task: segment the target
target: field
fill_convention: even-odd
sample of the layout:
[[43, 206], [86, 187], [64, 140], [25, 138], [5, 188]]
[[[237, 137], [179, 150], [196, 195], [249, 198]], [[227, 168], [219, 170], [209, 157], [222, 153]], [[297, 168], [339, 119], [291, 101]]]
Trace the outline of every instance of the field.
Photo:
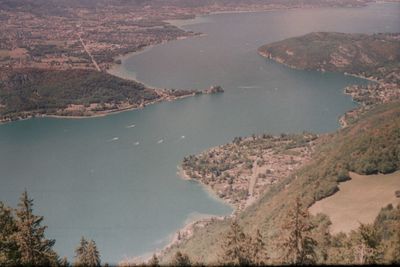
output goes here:
[[310, 212], [315, 215], [318, 213], [323, 213], [329, 216], [332, 222], [331, 229], [332, 233], [344, 232], [347, 233], [358, 228], [359, 223], [373, 223], [382, 208], [391, 203], [395, 206], [400, 202], [400, 198], [396, 198], [395, 191], [400, 189], [400, 172], [396, 172], [391, 174], [361, 175], [351, 172], [350, 173], [351, 180], [340, 184], [338, 192], [331, 196], [315, 203], [310, 208]]

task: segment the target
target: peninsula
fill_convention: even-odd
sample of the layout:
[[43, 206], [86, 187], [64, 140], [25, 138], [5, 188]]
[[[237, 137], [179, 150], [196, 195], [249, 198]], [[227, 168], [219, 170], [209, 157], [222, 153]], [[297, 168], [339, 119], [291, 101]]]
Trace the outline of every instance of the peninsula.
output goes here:
[[96, 116], [101, 116], [113, 112], [141, 108], [147, 105], [164, 100], [168, 101], [204, 93], [217, 93], [209, 88], [203, 91], [197, 90], [178, 90], [149, 88], [138, 82], [122, 79], [108, 74], [90, 70], [79, 69], [65, 70], [21, 69], [14, 70], [0, 69], [0, 122], [6, 122], [38, 116], [53, 116], [74, 118]]
[[[259, 54], [296, 69], [342, 72], [371, 79], [374, 83], [364, 86], [350, 86], [344, 90], [362, 105], [346, 114], [346, 118], [341, 121], [343, 128], [334, 133], [318, 135], [311, 134], [271, 136], [266, 135], [237, 138], [231, 143], [210, 149], [199, 154], [185, 157], [182, 164], [183, 175], [206, 185], [221, 198], [237, 207], [235, 215], [220, 219], [203, 222], [183, 233], [184, 238], [166, 248], [160, 255], [162, 262], [170, 262], [177, 251], [189, 256], [193, 261], [205, 264], [217, 264], [224, 253], [224, 239], [229, 237], [233, 221], [240, 224], [244, 232], [250, 236], [261, 235], [268, 242], [264, 245], [269, 253], [268, 264], [282, 264], [281, 255], [286, 252], [281, 240], [287, 238], [285, 224], [294, 204], [301, 199], [301, 205], [307, 208], [313, 206], [310, 221], [313, 240], [318, 244], [314, 264], [364, 264], [367, 259], [358, 250], [361, 227], [371, 227], [379, 232], [376, 237], [385, 249], [379, 252], [381, 257], [377, 262], [390, 263], [398, 230], [400, 209], [392, 206], [399, 202], [397, 196], [398, 188], [391, 186], [400, 169], [398, 130], [400, 126], [399, 52], [400, 44], [398, 34], [377, 34], [373, 35], [328, 33], [313, 33], [289, 39], [260, 47]], [[345, 186], [353, 187], [360, 183], [372, 192], [362, 192], [354, 198], [355, 202], [371, 201], [375, 203], [384, 203], [373, 208], [370, 216], [362, 216], [361, 212], [352, 214], [351, 218], [346, 218], [352, 225], [344, 227], [339, 218], [345, 214], [338, 205], [337, 197], [328, 200], [339, 191], [339, 185], [356, 177], [362, 179]], [[388, 191], [383, 198], [374, 190], [374, 186], [381, 177], [380, 186]], [[324, 214], [314, 211], [324, 212], [320, 203], [324, 204], [329, 200], [329, 210]], [[356, 204], [350, 208], [358, 211], [361, 204]], [[366, 224], [358, 228], [358, 221]], [[351, 202], [352, 194], [347, 195]]]
[[310, 160], [310, 156], [314, 148], [317, 135], [308, 133], [290, 135], [282, 134], [279, 136], [273, 136], [265, 134], [260, 136], [254, 135], [246, 138], [236, 137], [232, 143], [209, 149], [198, 155], [191, 155], [184, 158], [182, 163], [183, 177], [196, 180], [203, 184], [207, 185], [216, 195], [236, 207], [237, 211], [242, 210], [251, 204], [262, 195], [269, 186], [276, 183], [286, 177], [292, 172], [302, 166]]

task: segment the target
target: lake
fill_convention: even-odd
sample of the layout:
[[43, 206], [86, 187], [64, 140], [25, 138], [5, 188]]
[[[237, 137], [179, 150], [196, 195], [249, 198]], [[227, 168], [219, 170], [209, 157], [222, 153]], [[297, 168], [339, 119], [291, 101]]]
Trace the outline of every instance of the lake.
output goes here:
[[0, 125], [0, 200], [15, 207], [22, 191], [26, 188], [35, 202], [34, 213], [45, 216], [45, 224], [49, 226], [46, 236], [57, 239], [55, 247], [60, 256], [72, 257], [82, 235], [95, 240], [101, 253], [102, 262], [115, 263], [123, 259], [141, 255], [163, 247], [174, 233], [187, 222], [206, 215], [229, 215], [233, 209], [211, 195], [198, 183], [181, 180], [177, 174], [177, 168], [184, 156], [200, 152], [210, 147], [231, 141], [234, 137], [262, 133], [301, 132], [305, 130], [320, 133], [337, 130], [339, 116], [356, 105], [342, 90], [347, 85], [367, 81], [339, 74], [293, 70], [260, 57], [256, 49], [263, 44], [314, 31], [362, 32], [366, 33], [399, 31], [400, 19], [400, 3], [371, 4], [364, 8], [313, 9], [231, 14], [216, 14], [178, 23], [184, 28], [204, 33], [204, 36], [169, 42], [146, 50], [134, 56], [126, 56], [115, 72], [124, 77], [135, 78], [152, 86], [167, 88], [184, 88], [203, 89], [213, 85], [221, 85], [225, 90], [224, 94], [196, 96], [172, 102], [165, 102], [148, 106], [142, 110], [131, 111], [90, 119], [67, 119], [39, 118]]

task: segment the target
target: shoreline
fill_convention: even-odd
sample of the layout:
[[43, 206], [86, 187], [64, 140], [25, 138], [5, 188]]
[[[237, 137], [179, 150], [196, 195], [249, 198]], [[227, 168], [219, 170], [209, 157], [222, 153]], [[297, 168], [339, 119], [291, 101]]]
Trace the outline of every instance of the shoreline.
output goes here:
[[164, 239], [167, 240], [166, 245], [159, 249], [159, 250], [147, 252], [141, 255], [136, 256], [126, 260], [120, 260], [119, 265], [123, 266], [131, 264], [137, 264], [142, 265], [147, 263], [152, 259], [153, 254], [157, 256], [160, 261], [171, 249], [190, 238], [198, 227], [204, 227], [213, 222], [225, 220], [225, 219], [234, 217], [238, 211], [237, 207], [228, 202], [223, 199], [218, 197], [216, 193], [209, 187], [201, 182], [189, 177], [179, 164], [177, 167], [177, 176], [182, 180], [190, 182], [194, 182], [200, 185], [206, 192], [209, 196], [222, 203], [231, 207], [233, 211], [227, 215], [198, 214], [196, 215], [191, 213], [182, 224], [183, 226], [172, 232]]
[[[328, 71], [318, 70], [318, 69], [314, 71], [317, 71], [323, 73], [338, 73], [342, 74], [346, 76], [350, 76], [361, 79], [367, 80], [373, 82], [379, 83], [383, 83], [383, 82], [373, 77], [367, 77], [359, 74], [355, 74], [346, 72], [334, 71]], [[301, 69], [286, 63], [274, 57], [270, 54], [268, 54], [262, 51], [259, 50], [257, 51], [259, 55], [265, 58], [273, 61], [277, 63], [285, 66], [292, 69], [306, 71], [306, 69]]]
[[[352, 94], [346, 93], [346, 87], [342, 89], [343, 95], [349, 95], [354, 103], [358, 104], [355, 108], [346, 112], [338, 118], [338, 122], [339, 130], [347, 127], [349, 123], [347, 122], [346, 117], [348, 114], [361, 111], [363, 108], [363, 103], [355, 100]], [[215, 191], [213, 191], [211, 187], [199, 181], [188, 176], [181, 166], [178, 166], [179, 174], [182, 180], [191, 181], [195, 181], [201, 184], [206, 190], [210, 192], [219, 199], [226, 203], [230, 204], [228, 201], [222, 198], [218, 197]], [[346, 76], [350, 76], [365, 80], [379, 84], [384, 85], [384, 81], [381, 81], [373, 77], [368, 77], [357, 74], [350, 73], [344, 72], [336, 72], [342, 74]], [[295, 67], [276, 60], [269, 55], [258, 50], [259, 55], [265, 58], [269, 59], [293, 69], [299, 69]], [[163, 257], [163, 254], [167, 252], [170, 247], [176, 244], [179, 244], [179, 242], [172, 242], [163, 249], [159, 255]], [[217, 12], [213, 14], [230, 13], [237, 13], [252, 12], [250, 11], [244, 11], [240, 12]], [[233, 205], [235, 209], [232, 214], [234, 216], [235, 212], [239, 212], [239, 209]], [[320, 69], [316, 71], [323, 72]], [[183, 227], [182, 230], [186, 229], [186, 227]], [[264, 12], [263, 10], [258, 12]], [[212, 13], [209, 14], [212, 15]], [[187, 226], [190, 227], [190, 225]]]
[[[27, 120], [37, 118], [46, 118], [65, 119], [69, 120], [78, 119], [89, 119], [103, 117], [107, 116], [114, 115], [124, 112], [144, 109], [145, 107], [159, 103], [164, 102], [170, 102], [194, 96], [197, 94], [193, 93], [191, 94], [175, 97], [169, 99], [165, 96], [158, 99], [144, 104], [143, 106], [131, 105], [128, 107], [117, 109], [108, 110], [96, 112], [92, 114], [88, 115], [67, 115], [45, 114], [33, 114], [26, 117], [20, 118], [16, 120], [6, 120], [0, 119], [0, 125], [6, 124], [14, 122]], [[157, 90], [165, 90], [163, 89], [154, 89]]]
[[[349, 124], [346, 119], [346, 118], [349, 114], [357, 112], [362, 110], [363, 106], [363, 103], [355, 100], [352, 94], [348, 93], [346, 93], [346, 88], [349, 86], [347, 86], [342, 89], [342, 93], [349, 96], [353, 102], [357, 104], [358, 105], [354, 108], [345, 112], [344, 114], [340, 115], [338, 119], [339, 129], [343, 129], [347, 127]], [[299, 70], [303, 70], [291, 65], [284, 62], [275, 58], [270, 54], [268, 54], [262, 51], [258, 50], [258, 54], [262, 57], [267, 58], [265, 59], [271, 60], [277, 63], [285, 66], [292, 69]], [[369, 77], [363, 76], [359, 74], [355, 74], [346, 72], [341, 72], [337, 71], [339, 72], [331, 72], [334, 73], [340, 73], [346, 76], [349, 76], [365, 80], [379, 84], [383, 85], [385, 83], [373, 77]], [[322, 73], [326, 72], [327, 71], [315, 70]], [[353, 85], [348, 85], [351, 86]]]
[[135, 264], [141, 266], [147, 264], [151, 259], [153, 255], [156, 255], [160, 261], [171, 249], [190, 238], [198, 227], [200, 228], [205, 227], [210, 223], [217, 221], [221, 221], [232, 216], [233, 215], [228, 215], [222, 216], [207, 214], [199, 214], [193, 218], [193, 214], [189, 214], [187, 218], [183, 223], [182, 227], [168, 235], [164, 240], [168, 240], [166, 245], [160, 249], [155, 251], [150, 251], [138, 256], [134, 256], [125, 260], [121, 260], [118, 265], [123, 266], [133, 266], [130, 264]]
[[[188, 33], [187, 29], [182, 28], [185, 26], [205, 22], [201, 20], [207, 19], [207, 16], [227, 14], [257, 13], [262, 13], [274, 11], [293, 10], [305, 9], [326, 8], [360, 8], [368, 6], [369, 4], [364, 5], [348, 7], [335, 6], [329, 7], [309, 6], [311, 7], [282, 7], [268, 8], [256, 10], [249, 10], [215, 11], [194, 14], [194, 18], [174, 19], [163, 20], [163, 21], [180, 29]], [[126, 59], [149, 51], [155, 47], [161, 45], [165, 44], [172, 41], [177, 41], [195, 37], [202, 37], [208, 35], [200, 32], [192, 35], [180, 37], [172, 40], [165, 40], [159, 43], [146, 46], [137, 51], [131, 52], [114, 57], [114, 60], [120, 60], [122, 61]], [[118, 70], [121, 67], [122, 63], [120, 64], [114, 63], [108, 66], [105, 71], [109, 74], [117, 77], [134, 81], [142, 84], [151, 89], [161, 89], [159, 88], [155, 88], [137, 79], [138, 78], [127, 77], [124, 75], [119, 75]], [[268, 57], [268, 56], [260, 51], [258, 51], [261, 56]], [[377, 3], [378, 1], [372, 2]]]
[[[191, 178], [180, 163], [177, 167], [177, 174], [183, 181], [192, 181], [200, 185], [212, 197], [223, 203], [232, 207], [232, 212], [230, 215], [220, 216], [211, 216], [207, 218], [201, 218], [188, 223], [174, 233], [173, 237], [169, 243], [156, 254], [159, 258], [161, 260], [168, 254], [171, 249], [189, 239], [195, 231], [197, 227], [203, 227], [210, 223], [214, 222], [216, 220], [225, 220], [230, 218], [234, 218], [260, 199], [261, 195], [252, 194], [243, 202], [244, 206], [240, 203], [236, 204], [230, 202], [231, 198], [221, 198], [218, 194], [209, 184], [205, 183], [200, 179]], [[307, 165], [309, 158], [309, 154], [305, 153], [301, 156], [303, 161], [297, 166], [289, 167], [286, 169], [291, 173], [292, 173], [301, 167]], [[307, 150], [312, 153], [315, 142], [312, 138], [306, 145], [294, 148], [293, 149], [303, 149], [311, 144], [311, 147]], [[259, 169], [263, 168], [266, 166], [272, 167], [271, 163], [269, 162], [260, 167], [257, 164], [257, 160], [254, 160], [252, 170], [254, 173], [254, 168]], [[272, 153], [267, 153], [265, 154], [275, 158], [279, 157], [270, 151]], [[272, 176], [280, 179], [277, 173], [272, 173]], [[279, 162], [283, 159], [282, 158], [278, 158], [274, 161]], [[250, 140], [251, 137], [246, 137], [242, 140]], [[220, 146], [209, 149], [221, 148]], [[254, 183], [252, 187], [256, 187]], [[286, 145], [283, 143], [279, 145]]]
[[177, 166], [178, 171], [177, 174], [182, 180], [187, 181], [194, 182], [198, 184], [205, 189], [206, 192], [213, 198], [222, 203], [231, 207], [232, 208], [232, 212], [231, 215], [233, 215], [239, 211], [238, 207], [229, 202], [229, 201], [219, 197], [215, 191], [209, 186], [195, 179], [194, 179], [187, 175], [186, 171], [179, 165], [180, 166]]
[[[122, 62], [128, 58], [144, 53], [151, 50], [153, 48], [157, 45], [160, 45], [158, 44], [151, 44], [153, 45], [146, 46], [134, 52], [130, 52], [125, 54], [117, 55], [119, 56], [114, 57], [114, 62], [117, 60], [121, 60], [121, 64], [114, 63], [106, 68], [105, 72], [116, 77], [137, 82], [142, 84], [150, 89], [162, 89], [160, 88], [154, 88], [144, 83], [137, 80], [136, 78], [136, 74], [132, 74], [130, 75], [134, 75], [134, 77], [127, 76], [129, 75], [129, 73], [124, 73], [124, 74], [119, 70], [122, 66]], [[159, 43], [163, 45], [163, 42]]]
[[[162, 98], [146, 103], [144, 107], [130, 107], [102, 112], [87, 116], [50, 115], [44, 114], [39, 116], [35, 116], [19, 119], [20, 120], [27, 120], [33, 118], [42, 118], [71, 119], [88, 119], [108, 116], [128, 111], [143, 109], [145, 106], [160, 103], [166, 101], [173, 101], [186, 98], [194, 95], [195, 94], [178, 97], [173, 99], [164, 99]], [[175, 245], [183, 241], [177, 238], [178, 233], [194, 231], [198, 224], [210, 222], [216, 219], [223, 219], [228, 216], [212, 216], [208, 218], [198, 219], [188, 223], [184, 222], [184, 226], [177, 231], [173, 236], [171, 242], [161, 249], [161, 253], [160, 256], [162, 256], [163, 251], [167, 250]], [[180, 167], [180, 177], [184, 180], [189, 181], [193, 181], [200, 184], [205, 190], [218, 200], [224, 203], [234, 207], [232, 214], [230, 216], [233, 216], [236, 211], [237, 213], [237, 208], [230, 203], [219, 197], [217, 195], [210, 187], [188, 176], [184, 170]], [[106, 72], [114, 76], [135, 81], [144, 85], [149, 89], [160, 90], [165, 90], [160, 88], [155, 88], [144, 83], [134, 78], [130, 78], [117, 75], [114, 71], [121, 67], [122, 64], [113, 63], [110, 67], [106, 69]], [[125, 54], [117, 56], [116, 59], [126, 60], [126, 59], [149, 51], [155, 47], [155, 46], [162, 45], [168, 42], [168, 41], [143, 47], [143, 49]], [[279, 8], [275, 9], [258, 11], [228, 11], [212, 12], [206, 15], [230, 14], [251, 13], [257, 13], [273, 11], [300, 9], [302, 8]], [[379, 81], [351, 74], [343, 74], [377, 82]], [[15, 122], [13, 121], [4, 121], [0, 120], [0, 125], [4, 123]], [[196, 35], [186, 37], [184, 38], [196, 37]], [[189, 236], [184, 236], [183, 239], [191, 237]], [[178, 38], [173, 41], [181, 40]], [[181, 19], [184, 21], [187, 19]], [[345, 114], [341, 115], [345, 117]]]
[[[279, 8], [271, 8], [259, 10], [244, 10], [222, 11], [208, 12], [195, 14], [193, 18], [170, 20], [163, 20], [166, 22], [187, 32], [188, 31], [180, 27], [187, 25], [191, 25], [190, 21], [194, 21], [211, 15], [226, 14], [255, 13], [260, 13], [272, 11], [288, 10], [303, 9], [300, 7], [283, 7]], [[143, 108], [133, 106], [125, 108], [100, 112], [94, 112], [94, 114], [86, 115], [70, 115], [35, 114], [27, 115], [27, 117], [18, 118], [17, 120], [0, 119], [0, 125], [17, 121], [30, 119], [38, 117], [45, 117], [61, 119], [87, 119], [108, 116], [108, 115], [117, 114], [121, 112], [130, 111]], [[183, 40], [192, 37], [201, 37], [207, 35], [203, 33], [199, 33], [170, 40], [164, 40], [159, 43], [146, 46], [136, 51], [118, 55], [113, 60], [125, 60], [129, 57], [132, 57], [151, 50], [156, 46], [164, 44], [172, 41]], [[116, 77], [140, 83], [149, 89], [158, 90], [166, 90], [164, 89], [151, 86], [129, 75], [118, 70], [122, 64], [118, 64], [114, 62], [106, 67], [105, 72]], [[164, 101], [163, 99], [147, 103], [144, 105], [149, 105]], [[261, 56], [275, 60], [262, 52], [258, 51]], [[174, 21], [189, 22], [186, 24], [184, 23], [179, 25], [175, 25]], [[337, 7], [306, 7], [309, 8], [339, 8]], [[170, 101], [190, 96], [190, 95], [182, 97], [179, 97], [175, 99], [167, 100]], [[365, 6], [355, 6], [354, 8], [360, 8]], [[352, 74], [344, 74], [346, 75], [357, 76]], [[293, 68], [295, 67], [284, 64], [289, 67]], [[365, 77], [358, 77], [359, 78], [370, 79]]]

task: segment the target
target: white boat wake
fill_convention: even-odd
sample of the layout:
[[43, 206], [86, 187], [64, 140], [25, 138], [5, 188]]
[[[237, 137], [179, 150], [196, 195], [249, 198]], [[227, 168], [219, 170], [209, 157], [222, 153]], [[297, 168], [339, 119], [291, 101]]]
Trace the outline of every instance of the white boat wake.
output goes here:
[[262, 87], [258, 86], [240, 86], [237, 88], [242, 89], [258, 89]]

